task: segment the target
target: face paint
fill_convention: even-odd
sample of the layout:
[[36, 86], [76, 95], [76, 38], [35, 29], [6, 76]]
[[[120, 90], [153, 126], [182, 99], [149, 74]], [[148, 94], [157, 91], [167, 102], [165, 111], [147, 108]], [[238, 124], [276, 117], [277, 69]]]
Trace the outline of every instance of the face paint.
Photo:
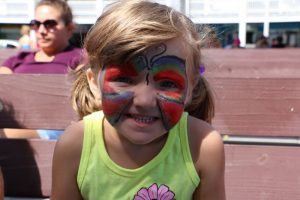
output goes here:
[[[179, 120], [184, 109], [184, 101], [186, 96], [187, 86], [187, 78], [185, 68], [185, 61], [177, 56], [161, 56], [166, 50], [166, 45], [162, 44], [154, 49], [155, 56], [154, 54], [149, 60], [149, 55], [146, 51], [147, 57], [145, 55], [137, 56], [130, 64], [118, 66], [110, 65], [106, 67], [101, 71], [100, 80], [100, 85], [102, 96], [102, 105], [103, 111], [109, 121], [113, 126], [119, 121], [125, 110], [131, 106], [135, 95], [135, 93], [131, 86], [132, 86], [134, 79], [142, 73], [144, 73], [147, 86], [150, 82], [151, 77], [157, 91], [157, 104], [162, 117], [162, 122], [166, 130], [171, 129]], [[141, 83], [133, 83], [137, 85]]]
[[184, 110], [184, 102], [186, 94], [187, 86], [185, 67], [185, 61], [175, 56], [163, 56], [156, 60], [153, 64], [151, 69], [153, 76], [154, 81], [157, 82], [159, 87], [157, 99], [163, 121], [164, 127], [168, 130], [172, 128], [179, 120]]
[[108, 121], [114, 126], [120, 119], [123, 113], [130, 103], [133, 97], [133, 92], [114, 92], [112, 93], [103, 93], [102, 103], [103, 111]]
[[113, 65], [105, 67], [101, 72], [100, 78], [101, 82], [102, 104], [103, 111], [108, 121], [114, 126], [118, 122], [122, 115], [125, 110], [128, 106], [132, 100], [134, 93], [129, 91], [119, 91], [117, 88], [119, 87], [113, 87], [110, 85], [117, 85], [121, 86], [128, 83], [132, 78], [137, 76], [144, 68], [145, 65], [140, 58], [134, 64], [130, 64], [122, 66], [117, 66]]
[[182, 114], [184, 110], [184, 104], [179, 104], [176, 102], [169, 101], [171, 100], [165, 96], [158, 94], [158, 104], [162, 116], [163, 124], [166, 130], [170, 130], [173, 126], [175, 126], [178, 121], [179, 121]]

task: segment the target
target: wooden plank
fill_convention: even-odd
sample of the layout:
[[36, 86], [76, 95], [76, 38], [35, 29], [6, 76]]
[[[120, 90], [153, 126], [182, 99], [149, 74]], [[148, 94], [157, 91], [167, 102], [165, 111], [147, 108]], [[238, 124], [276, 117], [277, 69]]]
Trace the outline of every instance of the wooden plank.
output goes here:
[[16, 55], [19, 50], [18, 49], [14, 49], [5, 48], [1, 49], [0, 50], [0, 67], [4, 61], [11, 56]]
[[300, 136], [300, 79], [293, 79], [262, 78], [258, 79], [252, 78], [208, 78], [214, 90], [216, 101], [216, 115], [213, 121], [213, 126], [223, 134], [233, 135], [268, 136]]
[[300, 134], [300, 71], [300, 59], [298, 58], [300, 54], [300, 49], [232, 49], [228, 50], [220, 49], [203, 49], [203, 58], [206, 68], [205, 75], [209, 80], [214, 90], [216, 99], [216, 116], [213, 121], [213, 125], [223, 134], [242, 136], [277, 136], [298, 137]]
[[13, 75], [0, 75], [0, 128], [13, 128], [17, 127], [22, 128], [29, 128], [36, 129], [40, 128], [47, 129], [63, 129], [73, 121], [77, 119], [75, 113], [71, 107], [70, 98], [70, 84], [66, 75], [47, 75], [45, 74], [41, 75], [15, 74]]
[[206, 71], [205, 76], [212, 77], [216, 77], [247, 78], [300, 78], [300, 61], [299, 57], [300, 53], [300, 48], [294, 48], [292, 49], [206, 49], [202, 50], [203, 55], [202, 59], [206, 67]]
[[300, 161], [299, 157], [300, 153], [300, 147], [265, 146], [245, 145], [225, 145], [226, 163], [226, 167], [225, 174], [227, 199], [234, 200], [265, 200], [300, 199], [300, 175], [299, 171], [300, 167]]
[[56, 140], [44, 140], [32, 139], [28, 140], [22, 139], [2, 139], [0, 142], [0, 167], [1, 165], [4, 180], [5, 196], [11, 196], [34, 197], [50, 196], [51, 190], [51, 182], [52, 158], [55, 144]]

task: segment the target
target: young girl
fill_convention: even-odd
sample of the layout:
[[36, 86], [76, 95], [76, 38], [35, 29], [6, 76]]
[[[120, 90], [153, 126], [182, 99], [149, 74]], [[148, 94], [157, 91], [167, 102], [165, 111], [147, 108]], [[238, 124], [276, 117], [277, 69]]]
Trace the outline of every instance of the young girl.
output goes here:
[[[73, 100], [79, 115], [84, 116], [83, 120], [68, 127], [56, 145], [53, 161], [53, 179], [51, 200], [78, 199], [94, 200], [99, 199], [111, 200], [124, 199], [138, 200], [159, 199], [176, 199], [180, 200], [197, 199], [204, 199], [225, 200], [224, 183], [224, 152], [222, 140], [219, 134], [206, 122], [191, 116], [184, 112], [185, 108], [191, 112], [206, 105], [212, 105], [205, 80], [199, 73], [200, 61], [199, 40], [197, 31], [193, 23], [182, 14], [164, 5], [141, 0], [131, 0], [114, 3], [101, 15], [87, 36], [85, 43], [87, 62], [86, 66], [79, 71], [73, 92]], [[209, 121], [211, 116], [212, 106], [202, 112], [194, 112], [195, 116], [202, 117]], [[192, 95], [194, 87], [203, 89], [196, 95]], [[197, 108], [193, 102], [201, 103]]]

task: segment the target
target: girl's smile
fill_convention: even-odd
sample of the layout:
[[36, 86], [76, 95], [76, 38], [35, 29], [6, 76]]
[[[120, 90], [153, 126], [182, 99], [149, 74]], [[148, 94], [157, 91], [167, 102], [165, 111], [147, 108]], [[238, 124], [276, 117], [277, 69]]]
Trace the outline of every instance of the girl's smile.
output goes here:
[[144, 128], [151, 127], [152, 125], [160, 120], [159, 117], [147, 116], [148, 115], [134, 114], [125, 114], [124, 117], [129, 120], [132, 120], [135, 125], [139, 127]]

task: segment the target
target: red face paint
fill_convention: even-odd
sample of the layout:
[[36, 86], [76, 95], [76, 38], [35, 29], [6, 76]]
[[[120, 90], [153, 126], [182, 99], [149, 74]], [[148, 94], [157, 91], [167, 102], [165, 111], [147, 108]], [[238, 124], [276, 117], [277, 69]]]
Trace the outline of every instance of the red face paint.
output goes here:
[[102, 106], [104, 114], [105, 114], [109, 122], [114, 125], [118, 122], [121, 117], [123, 112], [128, 106], [132, 100], [134, 93], [130, 91], [125, 91], [121, 90], [122, 87], [130, 85], [133, 78], [137, 76], [142, 69], [142, 66], [131, 64], [127, 64], [129, 65], [124, 65], [120, 66], [112, 65], [105, 67], [101, 72], [100, 78], [101, 82]]
[[159, 90], [158, 91], [158, 105], [159, 105], [165, 128], [168, 130], [174, 126], [179, 120], [184, 110], [184, 102], [186, 94], [187, 86], [187, 80], [185, 70], [185, 64], [183, 60], [175, 56], [163, 56], [156, 60], [153, 64], [151, 70], [153, 73], [153, 78], [155, 82], [157, 82]]
[[183, 104], [179, 104], [178, 102], [173, 102], [169, 100], [164, 97], [159, 95], [158, 98], [158, 104], [160, 108], [161, 113], [163, 117], [163, 123], [167, 131], [168, 130], [169, 130], [179, 121], [182, 114], [184, 110], [184, 108]]

